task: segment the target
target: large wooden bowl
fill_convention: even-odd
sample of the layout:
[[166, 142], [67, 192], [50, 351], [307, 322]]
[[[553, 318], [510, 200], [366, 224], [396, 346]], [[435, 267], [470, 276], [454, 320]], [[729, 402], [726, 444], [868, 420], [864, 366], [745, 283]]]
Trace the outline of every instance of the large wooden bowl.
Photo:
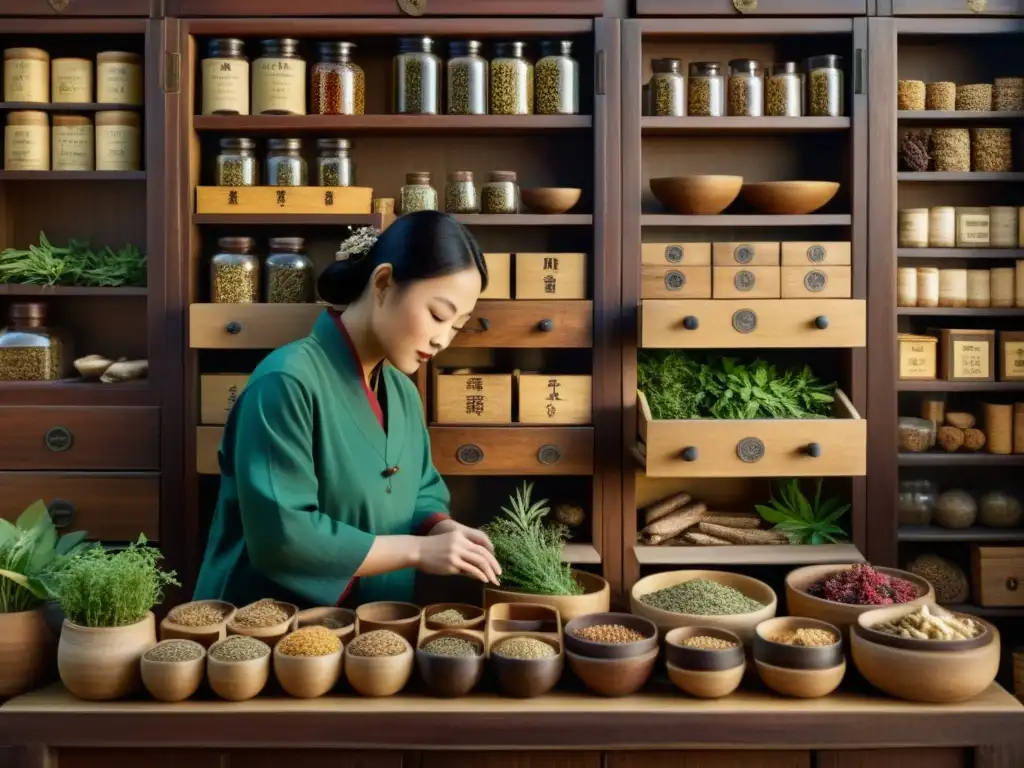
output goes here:
[[578, 188], [543, 187], [535, 188], [520, 188], [520, 197], [522, 204], [530, 211], [541, 214], [560, 214], [565, 213], [574, 207], [580, 199], [582, 190]]
[[610, 608], [610, 588], [608, 582], [600, 576], [579, 570], [573, 570], [574, 577], [584, 590], [583, 595], [569, 596], [559, 596], [537, 595], [491, 587], [484, 587], [484, 608], [488, 609], [494, 605], [502, 603], [526, 603], [546, 605], [558, 610], [563, 624], [579, 616], [594, 613], [608, 612]]
[[743, 185], [743, 177], [723, 175], [694, 175], [692, 176], [658, 177], [650, 179], [650, 188], [655, 197], [670, 213], [682, 215], [716, 215], [721, 213], [737, 198]]
[[968, 618], [977, 622], [982, 628], [982, 632], [971, 639], [945, 641], [908, 638], [883, 632], [874, 628], [879, 624], [898, 621], [905, 616], [920, 610], [921, 606], [902, 604], [888, 606], [861, 614], [856, 622], [861, 635], [872, 642], [897, 648], [922, 651], [963, 651], [984, 646], [991, 642], [987, 624], [976, 617], [959, 614], [929, 604], [929, 610], [938, 615], [954, 614], [958, 618]]
[[840, 185], [836, 182], [820, 181], [780, 181], [743, 184], [740, 194], [743, 200], [763, 214], [778, 215], [802, 215], [811, 213], [825, 206], [837, 193]]

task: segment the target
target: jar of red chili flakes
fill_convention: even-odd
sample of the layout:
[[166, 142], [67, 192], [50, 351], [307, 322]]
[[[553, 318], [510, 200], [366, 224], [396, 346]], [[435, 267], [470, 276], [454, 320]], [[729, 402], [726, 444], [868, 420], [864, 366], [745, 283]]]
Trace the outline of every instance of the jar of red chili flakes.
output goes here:
[[349, 42], [327, 42], [318, 44], [318, 60], [312, 70], [312, 87], [311, 100], [314, 113], [322, 115], [364, 115], [365, 95], [365, 76], [363, 70], [351, 60], [351, 52], [355, 45]]

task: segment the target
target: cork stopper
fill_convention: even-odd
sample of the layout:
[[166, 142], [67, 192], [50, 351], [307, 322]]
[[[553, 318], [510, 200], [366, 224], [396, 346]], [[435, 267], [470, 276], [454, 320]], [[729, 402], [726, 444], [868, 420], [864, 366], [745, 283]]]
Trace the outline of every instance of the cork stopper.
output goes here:
[[49, 126], [49, 119], [46, 112], [31, 110], [11, 112], [7, 114], [7, 125], [16, 126], [20, 125], [25, 126]]
[[517, 178], [516, 172], [512, 171], [506, 171], [503, 170], [499, 171], [493, 171], [489, 173], [489, 182], [516, 182]]
[[141, 116], [136, 112], [117, 110], [101, 111], [96, 113], [96, 126], [122, 126], [138, 128], [141, 126]]

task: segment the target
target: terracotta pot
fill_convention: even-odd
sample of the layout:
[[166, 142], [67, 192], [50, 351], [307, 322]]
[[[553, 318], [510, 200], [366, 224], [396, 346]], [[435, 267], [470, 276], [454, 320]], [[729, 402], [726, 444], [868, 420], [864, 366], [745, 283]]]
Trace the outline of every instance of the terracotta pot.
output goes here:
[[16, 696], [35, 688], [45, 680], [54, 667], [56, 643], [47, 622], [44, 608], [12, 613], [0, 613], [0, 699]]
[[141, 621], [127, 626], [98, 628], [82, 627], [65, 619], [58, 647], [58, 668], [61, 679], [68, 690], [78, 698], [97, 701], [118, 699], [137, 692], [142, 688], [140, 661], [143, 654], [157, 644], [155, 616], [149, 611]]
[[610, 610], [610, 588], [608, 582], [601, 577], [591, 573], [573, 569], [573, 574], [584, 589], [584, 594], [575, 596], [556, 596], [536, 595], [490, 587], [484, 589], [484, 609], [500, 603], [526, 603], [550, 606], [558, 610], [563, 623], [587, 614], [607, 612]]

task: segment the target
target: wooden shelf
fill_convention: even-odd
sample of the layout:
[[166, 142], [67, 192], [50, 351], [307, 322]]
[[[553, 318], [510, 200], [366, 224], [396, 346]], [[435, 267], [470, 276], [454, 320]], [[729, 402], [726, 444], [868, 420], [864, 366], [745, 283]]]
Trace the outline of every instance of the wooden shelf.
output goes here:
[[144, 110], [144, 105], [132, 105], [113, 103], [46, 103], [24, 102], [0, 102], [0, 110], [27, 110], [53, 112], [72, 112], [125, 111], [140, 111]]
[[527, 134], [535, 132], [575, 131], [592, 129], [594, 119], [588, 115], [390, 115], [371, 114], [367, 115], [316, 115], [194, 116], [193, 121], [195, 129], [201, 132], [235, 132], [247, 135], [254, 134], [290, 135], [311, 133], [322, 134], [338, 131], [347, 134], [370, 133], [374, 135], [459, 133], [514, 134]]
[[898, 258], [945, 259], [1024, 259], [1024, 249], [1000, 248], [979, 249], [961, 248], [898, 248], [896, 253]]
[[1024, 308], [1015, 307], [999, 308], [970, 308], [920, 307], [897, 307], [897, 315], [910, 316], [957, 316], [980, 317], [1003, 317], [1024, 316]]
[[35, 297], [58, 296], [135, 297], [148, 295], [147, 287], [97, 287], [75, 286], [50, 286], [11, 284], [0, 285], [0, 296], [18, 296]]
[[124, 181], [143, 181], [147, 178], [146, 171], [16, 171], [0, 170], [0, 181]]
[[467, 226], [530, 226], [534, 227], [551, 226], [589, 226], [593, 224], [593, 216], [589, 214], [563, 214], [551, 215], [526, 213], [528, 214], [461, 214], [454, 216], [457, 220]]
[[898, 453], [898, 462], [900, 466], [911, 467], [945, 467], [966, 466], [973, 467], [988, 466], [999, 467], [1024, 466], [1024, 454], [1012, 454], [1008, 455], [981, 453], [962, 453], [925, 452], [921, 453]]
[[788, 545], [677, 546], [634, 546], [634, 553], [640, 565], [682, 565], [705, 564], [754, 565], [794, 565], [862, 562], [866, 559], [853, 544], [810, 546]]
[[641, 130], [644, 135], [682, 135], [708, 133], [719, 135], [733, 133], [771, 134], [788, 133], [799, 134], [850, 130], [851, 120], [847, 117], [802, 117], [798, 118], [776, 117], [655, 117], [641, 117]]
[[1000, 182], [1007, 183], [1024, 181], [1024, 173], [1018, 172], [898, 172], [897, 180], [903, 182], [925, 183], [976, 182]]
[[929, 525], [927, 526], [900, 526], [898, 533], [898, 540], [902, 542], [943, 542], [947, 543], [964, 542], [981, 542], [1024, 541], [1024, 528], [1012, 529], [1002, 529], [974, 526], [964, 529], [949, 529]]
[[371, 226], [382, 229], [383, 216], [380, 214], [369, 213], [365, 214], [198, 214], [192, 214], [193, 223], [199, 225], [314, 225], [333, 226]]
[[592, 544], [578, 543], [566, 543], [563, 548], [563, 553], [562, 558], [564, 562], [581, 565], [582, 564], [594, 565], [602, 562], [601, 556], [598, 550]]
[[4, 405], [26, 405], [35, 404], [91, 406], [117, 406], [146, 405], [159, 401], [159, 393], [147, 380], [106, 384], [89, 382], [79, 379], [67, 379], [53, 382], [0, 382], [0, 402]]
[[915, 111], [901, 110], [896, 113], [899, 121], [932, 122], [1006, 122], [1021, 120], [1024, 116], [1024, 112], [1017, 111], [997, 112], [943, 111]]
[[651, 227], [804, 227], [827, 226], [850, 226], [852, 220], [850, 215], [840, 214], [815, 214], [799, 216], [754, 215], [737, 215], [725, 214], [706, 216], [694, 216], [663, 214], [642, 214], [641, 225]]
[[896, 385], [897, 391], [910, 392], [977, 392], [1024, 391], [1024, 381], [1007, 381], [985, 382], [957, 381], [933, 380], [931, 381], [898, 381]]

